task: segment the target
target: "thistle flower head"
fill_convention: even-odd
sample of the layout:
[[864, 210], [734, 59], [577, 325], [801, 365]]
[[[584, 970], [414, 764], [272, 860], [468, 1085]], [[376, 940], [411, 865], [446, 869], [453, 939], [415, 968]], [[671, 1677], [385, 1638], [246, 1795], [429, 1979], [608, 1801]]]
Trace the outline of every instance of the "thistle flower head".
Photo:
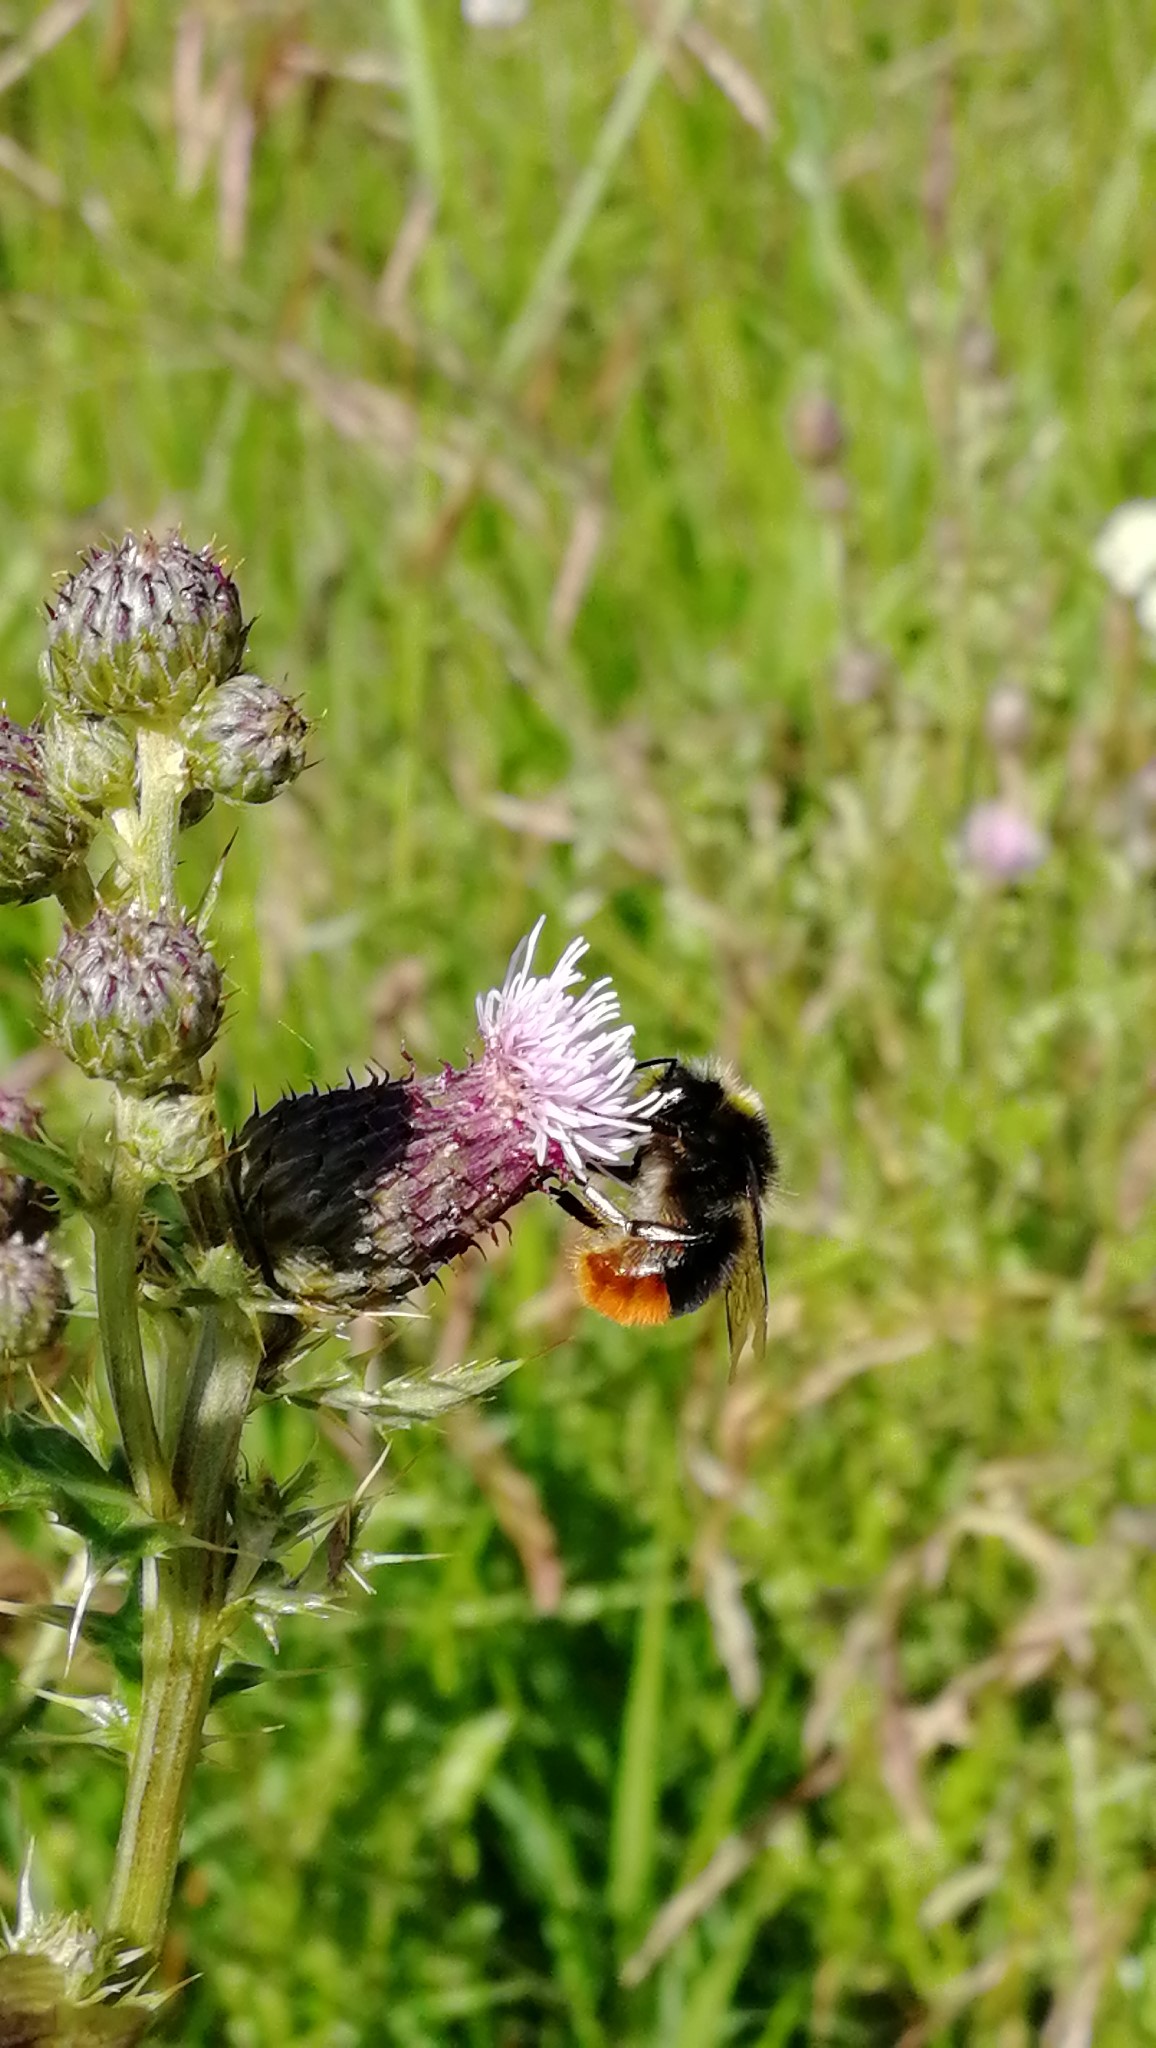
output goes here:
[[304, 769], [309, 722], [288, 697], [254, 675], [236, 675], [198, 703], [183, 723], [182, 734], [194, 786], [236, 803], [264, 803]]
[[593, 983], [579, 997], [569, 993], [585, 979], [578, 964], [589, 949], [585, 938], [574, 938], [550, 973], [539, 977], [530, 970], [545, 919], [541, 918], [513, 955], [503, 984], [477, 999], [478, 1026], [484, 1045], [483, 1061], [508, 1097], [510, 1112], [530, 1136], [535, 1160], [571, 1177], [581, 1177], [589, 1165], [617, 1161], [645, 1134], [644, 1103], [636, 1099], [636, 1068], [631, 1048], [633, 1025], [619, 1023], [619, 1000], [608, 976]]
[[42, 664], [45, 683], [54, 700], [81, 711], [108, 713], [187, 709], [207, 689], [235, 674], [241, 666], [247, 632], [236, 585], [208, 550], [193, 550], [175, 532], [159, 542], [148, 534], [126, 536], [114, 549], [93, 549], [76, 572], [65, 580], [49, 607], [48, 648]]
[[49, 783], [41, 734], [24, 729], [0, 712], [0, 902], [34, 901], [52, 892], [67, 869], [80, 857], [91, 835], [92, 826], [70, 815]]
[[478, 998], [477, 1014], [484, 1050], [470, 1066], [282, 1101], [251, 1119], [235, 1141], [230, 1170], [243, 1246], [281, 1295], [341, 1308], [376, 1307], [401, 1299], [487, 1232], [528, 1194], [620, 1158], [643, 1138], [657, 1094], [638, 1097], [630, 1027], [619, 1022], [618, 997], [606, 979], [575, 995], [586, 942], [575, 939], [549, 975], [532, 973], [541, 922], [515, 952], [503, 985]]
[[69, 1305], [63, 1275], [44, 1238], [31, 1244], [18, 1232], [0, 1243], [0, 1362], [9, 1363], [34, 1359], [44, 1351], [57, 1333]]
[[66, 929], [57, 952], [43, 973], [41, 996], [50, 1034], [63, 1051], [89, 1075], [114, 1080], [126, 1087], [153, 1091], [175, 1078], [210, 1047], [220, 1023], [222, 991], [220, 970], [195, 929], [171, 912], [154, 913], [132, 906], [114, 911], [101, 909], [80, 929]]

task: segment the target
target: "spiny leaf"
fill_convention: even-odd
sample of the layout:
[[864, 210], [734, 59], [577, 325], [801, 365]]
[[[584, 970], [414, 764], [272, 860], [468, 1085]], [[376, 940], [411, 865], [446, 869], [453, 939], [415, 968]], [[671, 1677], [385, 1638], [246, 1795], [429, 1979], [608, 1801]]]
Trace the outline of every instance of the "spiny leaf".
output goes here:
[[237, 1660], [224, 1667], [214, 1679], [211, 1694], [211, 1703], [215, 1705], [225, 1698], [250, 1690], [271, 1677], [267, 1667], [246, 1660]]
[[0, 1508], [37, 1507], [50, 1509], [59, 1520], [85, 1537], [98, 1560], [127, 1559], [170, 1548], [188, 1539], [177, 1529], [154, 1522], [139, 1505], [124, 1466], [105, 1467], [68, 1431], [31, 1414], [12, 1414], [0, 1426]]
[[51, 1188], [64, 1203], [72, 1207], [83, 1206], [84, 1190], [73, 1161], [55, 1146], [10, 1130], [0, 1129], [0, 1153], [21, 1173]]
[[429, 1421], [491, 1391], [518, 1369], [521, 1360], [491, 1360], [454, 1365], [422, 1376], [397, 1376], [378, 1389], [368, 1390], [341, 1380], [286, 1391], [284, 1397], [304, 1406], [343, 1409], [386, 1422]]
[[[120, 1675], [137, 1683], [141, 1675], [141, 1622], [139, 1606], [135, 1600], [126, 1600], [121, 1608], [112, 1613], [89, 1606], [83, 1618], [80, 1633], [85, 1640], [108, 1655]], [[10, 1614], [24, 1622], [32, 1622], [70, 1632], [75, 1624], [75, 1609], [68, 1603], [21, 1603], [0, 1601], [0, 1614]]]

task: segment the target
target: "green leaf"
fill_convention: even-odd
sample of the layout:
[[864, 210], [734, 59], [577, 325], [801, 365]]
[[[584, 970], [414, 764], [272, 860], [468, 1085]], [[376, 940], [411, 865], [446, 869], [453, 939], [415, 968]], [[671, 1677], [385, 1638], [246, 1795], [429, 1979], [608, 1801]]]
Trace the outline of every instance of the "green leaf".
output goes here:
[[0, 1509], [27, 1507], [46, 1509], [87, 1540], [97, 1561], [126, 1560], [189, 1541], [179, 1530], [153, 1521], [139, 1505], [125, 1469], [106, 1469], [79, 1440], [63, 1428], [32, 1414], [13, 1414], [0, 1427]]
[[72, 1207], [82, 1206], [84, 1198], [82, 1185], [73, 1162], [67, 1155], [54, 1146], [12, 1131], [0, 1129], [0, 1153], [21, 1173], [51, 1188], [62, 1201]]
[[211, 1691], [211, 1704], [216, 1705], [225, 1698], [250, 1690], [259, 1684], [268, 1681], [271, 1674], [268, 1668], [257, 1663], [238, 1659], [224, 1667], [215, 1678]]
[[[83, 1615], [79, 1633], [83, 1639], [106, 1654], [122, 1677], [139, 1684], [141, 1676], [141, 1618], [139, 1604], [135, 1599], [127, 1599], [119, 1610], [111, 1612], [88, 1606]], [[0, 1601], [0, 1614], [11, 1615], [23, 1622], [57, 1628], [66, 1633], [73, 1629], [76, 1610], [68, 1603], [23, 1603]]]
[[517, 1370], [521, 1360], [490, 1360], [457, 1364], [420, 1377], [399, 1376], [372, 1392], [356, 1390], [347, 1396], [348, 1404], [369, 1415], [418, 1420], [433, 1419], [491, 1391]]

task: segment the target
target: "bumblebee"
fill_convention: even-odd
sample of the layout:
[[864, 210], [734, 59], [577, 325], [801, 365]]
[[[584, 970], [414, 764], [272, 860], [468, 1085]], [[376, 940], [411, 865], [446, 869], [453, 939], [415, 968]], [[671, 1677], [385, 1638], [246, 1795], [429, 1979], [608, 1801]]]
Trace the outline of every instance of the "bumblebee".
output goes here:
[[763, 1242], [763, 1204], [775, 1179], [777, 1162], [772, 1138], [760, 1100], [717, 1063], [670, 1058], [639, 1065], [658, 1069], [659, 1102], [649, 1119], [650, 1133], [630, 1163], [607, 1171], [632, 1190], [629, 1215], [593, 1186], [561, 1191], [556, 1199], [590, 1233], [575, 1253], [576, 1282], [582, 1299], [599, 1313], [627, 1326], [657, 1325], [697, 1309], [721, 1289], [725, 1291], [732, 1370], [748, 1340], [759, 1357], [766, 1345], [767, 1295]]

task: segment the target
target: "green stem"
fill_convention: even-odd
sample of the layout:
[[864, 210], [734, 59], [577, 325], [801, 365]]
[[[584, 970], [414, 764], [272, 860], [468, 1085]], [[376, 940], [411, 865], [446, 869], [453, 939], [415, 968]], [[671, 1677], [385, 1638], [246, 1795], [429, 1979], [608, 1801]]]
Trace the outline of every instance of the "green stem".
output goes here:
[[146, 1567], [142, 1699], [110, 1898], [109, 1927], [119, 1937], [154, 1954], [163, 1936], [171, 1899], [189, 1787], [198, 1754], [220, 1646], [222, 1612], [229, 1561], [226, 1541], [228, 1496], [235, 1470], [241, 1431], [252, 1395], [259, 1357], [257, 1341], [241, 1313], [223, 1303], [206, 1309], [174, 1466], [174, 1479], [186, 1519], [189, 1544]]
[[95, 1243], [98, 1316], [105, 1364], [122, 1443], [137, 1496], [150, 1516], [159, 1523], [173, 1520], [176, 1502], [160, 1443], [145, 1371], [139, 1324], [137, 1270], [139, 1242], [140, 1194], [136, 1186], [121, 1177], [114, 1180], [107, 1199], [91, 1216]]
[[181, 804], [186, 791], [187, 776], [184, 750], [179, 741], [164, 731], [142, 727], [137, 735], [137, 756], [140, 786], [135, 848], [138, 884], [142, 898], [149, 909], [155, 911], [175, 900], [175, 866]]
[[575, 257], [603, 199], [612, 178], [641, 121], [653, 89], [668, 62], [673, 43], [690, 18], [696, 0], [666, 0], [658, 20], [622, 80], [587, 163], [577, 181], [539, 264], [524, 302], [502, 341], [494, 368], [497, 383], [510, 388], [552, 336], [563, 309], [565, 284]]

